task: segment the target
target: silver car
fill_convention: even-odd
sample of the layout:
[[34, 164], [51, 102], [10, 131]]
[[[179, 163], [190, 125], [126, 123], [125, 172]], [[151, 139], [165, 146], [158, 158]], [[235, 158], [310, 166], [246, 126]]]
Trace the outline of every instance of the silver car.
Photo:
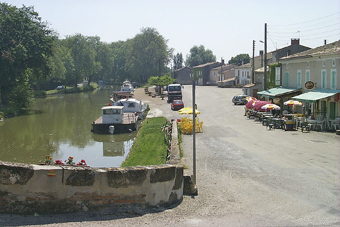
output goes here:
[[248, 101], [247, 102], [246, 97], [248, 97], [248, 95], [237, 95], [233, 97], [232, 102], [235, 104], [233, 105], [239, 104], [243, 104], [243, 105], [247, 103]]

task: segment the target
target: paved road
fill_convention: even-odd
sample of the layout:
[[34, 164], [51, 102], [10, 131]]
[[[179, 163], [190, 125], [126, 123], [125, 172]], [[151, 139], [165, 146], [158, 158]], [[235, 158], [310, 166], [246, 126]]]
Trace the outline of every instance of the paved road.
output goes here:
[[[119, 214], [109, 213], [89, 213], [73, 215], [55, 215], [31, 217], [18, 217], [14, 215], [0, 215], [0, 225], [21, 225], [44, 226], [177, 226], [340, 226], [339, 188], [339, 159], [340, 137], [334, 133], [318, 132], [302, 133], [298, 131], [267, 130], [259, 123], [244, 117], [244, 106], [234, 106], [231, 102], [231, 96], [242, 93], [241, 89], [223, 89], [215, 87], [197, 87], [196, 94], [196, 102], [201, 113], [198, 117], [203, 123], [204, 132], [196, 134], [197, 162], [197, 178], [198, 196], [192, 197], [186, 195], [180, 204], [170, 209], [157, 208], [149, 211], [141, 210]], [[161, 115], [170, 118], [178, 118], [183, 117], [176, 112], [170, 110], [170, 105], [159, 98], [152, 98], [137, 90], [136, 95], [139, 99], [148, 100], [151, 108], [151, 114], [155, 116]], [[182, 147], [184, 151], [183, 163], [187, 168], [185, 173], [192, 174], [192, 136], [184, 134]], [[191, 86], [184, 86], [184, 104], [191, 104]]]

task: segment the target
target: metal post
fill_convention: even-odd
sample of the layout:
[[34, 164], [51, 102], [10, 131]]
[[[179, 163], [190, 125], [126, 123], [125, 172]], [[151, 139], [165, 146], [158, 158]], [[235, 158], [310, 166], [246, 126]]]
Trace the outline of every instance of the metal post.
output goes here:
[[195, 129], [195, 119], [196, 115], [195, 110], [196, 110], [195, 101], [195, 81], [193, 77], [192, 94], [192, 99], [193, 117], [193, 175], [192, 180], [194, 185], [196, 185], [196, 146]]
[[265, 23], [265, 29], [264, 40], [265, 38], [264, 43], [265, 52], [264, 55], [264, 90], [267, 90], [266, 82], [267, 78], [267, 23]]
[[255, 74], [254, 69], [255, 71], [254, 61], [255, 47], [255, 40], [253, 40], [253, 51], [252, 55], [253, 53], [252, 60], [252, 82], [254, 85], [255, 81], [255, 75], [254, 77]]

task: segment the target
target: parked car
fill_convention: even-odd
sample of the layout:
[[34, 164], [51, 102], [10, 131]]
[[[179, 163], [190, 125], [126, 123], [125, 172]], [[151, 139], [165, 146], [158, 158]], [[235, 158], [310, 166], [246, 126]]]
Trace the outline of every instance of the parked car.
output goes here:
[[248, 101], [247, 102], [246, 97], [248, 97], [248, 95], [237, 95], [233, 97], [232, 102], [235, 104], [233, 105], [239, 104], [243, 104], [243, 105], [247, 103]]
[[57, 90], [62, 90], [63, 88], [63, 86], [57, 86]]
[[184, 104], [182, 100], [173, 100], [171, 104], [171, 109], [174, 110], [178, 110], [184, 108]]

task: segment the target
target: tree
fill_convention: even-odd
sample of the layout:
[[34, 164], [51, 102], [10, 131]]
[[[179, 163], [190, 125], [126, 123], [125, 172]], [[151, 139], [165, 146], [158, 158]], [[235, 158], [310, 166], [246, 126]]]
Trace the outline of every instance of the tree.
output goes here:
[[[3, 3], [0, 3], [0, 32], [1, 36], [0, 41], [0, 90], [1, 100], [3, 104], [8, 104], [11, 100], [11, 94], [17, 97], [11, 102], [19, 101], [23, 103], [15, 103], [20, 107], [25, 107], [28, 105], [26, 100], [30, 98], [24, 90], [29, 89], [28, 82], [30, 77], [38, 78], [47, 74], [49, 70], [48, 63], [48, 59], [52, 54], [53, 39], [54, 39], [52, 30], [48, 29], [47, 25], [43, 23], [33, 7], [28, 7], [24, 6], [20, 8]], [[13, 93], [14, 88], [23, 92], [21, 92], [14, 94]], [[17, 98], [21, 94], [25, 95], [25, 97]]]
[[199, 46], [195, 46], [190, 49], [190, 53], [191, 54], [187, 55], [185, 65], [189, 67], [192, 67], [210, 62], [216, 62], [216, 57], [210, 49], [205, 50], [205, 47], [202, 45]]
[[228, 61], [228, 64], [233, 64], [238, 66], [242, 65], [243, 64], [241, 63], [246, 64], [250, 62], [250, 58], [248, 54], [240, 54], [236, 56], [231, 58], [232, 59]]
[[90, 81], [93, 75], [101, 69], [100, 63], [95, 61], [96, 55], [95, 47], [99, 41], [99, 37], [87, 37], [80, 34], [77, 34], [73, 36], [69, 36], [62, 42], [66, 47], [70, 49], [71, 56], [73, 60], [74, 68], [73, 73], [68, 75], [72, 77], [69, 80], [73, 82], [74, 86], [77, 87], [77, 84], [84, 78], [89, 78]]
[[168, 48], [166, 40], [153, 28], [143, 28], [140, 34], [137, 34], [133, 39], [128, 42], [128, 52], [126, 60], [126, 67], [130, 74], [134, 77], [131, 79], [141, 82], [146, 82], [150, 76], [160, 76], [166, 72], [166, 67], [169, 62], [172, 55], [173, 50]]
[[177, 53], [177, 54], [173, 56], [174, 67], [174, 71], [175, 70], [179, 69], [183, 67], [183, 60], [182, 53]]

